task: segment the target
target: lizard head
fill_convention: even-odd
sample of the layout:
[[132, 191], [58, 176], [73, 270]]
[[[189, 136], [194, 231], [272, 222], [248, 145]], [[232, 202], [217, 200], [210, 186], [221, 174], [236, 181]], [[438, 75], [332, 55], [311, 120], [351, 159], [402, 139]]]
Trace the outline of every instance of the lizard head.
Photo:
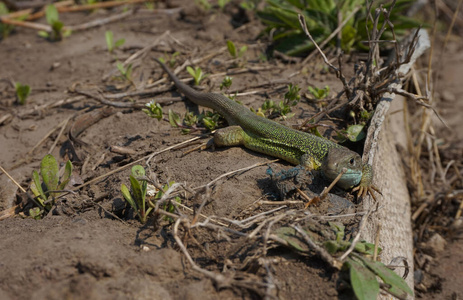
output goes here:
[[360, 155], [346, 148], [331, 148], [325, 158], [321, 168], [323, 174], [328, 180], [333, 181], [341, 172], [346, 167], [346, 171], [337, 183], [337, 185], [344, 189], [350, 188], [359, 184], [362, 176], [362, 171], [363, 167], [362, 162]]

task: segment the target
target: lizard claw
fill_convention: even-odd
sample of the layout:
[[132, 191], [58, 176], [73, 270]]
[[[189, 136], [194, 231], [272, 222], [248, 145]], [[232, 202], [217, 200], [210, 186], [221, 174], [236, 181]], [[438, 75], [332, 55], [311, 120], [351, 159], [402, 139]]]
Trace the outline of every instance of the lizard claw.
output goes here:
[[370, 194], [375, 201], [376, 202], [377, 200], [375, 196], [375, 192], [381, 195], [383, 195], [382, 194], [378, 188], [372, 184], [373, 172], [371, 167], [369, 164], [365, 164], [363, 168], [362, 178], [359, 185], [352, 190], [354, 192], [358, 191], [358, 196], [359, 198], [363, 198], [368, 194]]
[[359, 199], [360, 198], [364, 198], [367, 194], [370, 194], [371, 196], [375, 201], [376, 202], [377, 200], [375, 194], [375, 192], [381, 195], [383, 194], [381, 192], [376, 186], [372, 185], [364, 185], [360, 184], [360, 185], [356, 187], [351, 191], [355, 192], [358, 191], [357, 195]]

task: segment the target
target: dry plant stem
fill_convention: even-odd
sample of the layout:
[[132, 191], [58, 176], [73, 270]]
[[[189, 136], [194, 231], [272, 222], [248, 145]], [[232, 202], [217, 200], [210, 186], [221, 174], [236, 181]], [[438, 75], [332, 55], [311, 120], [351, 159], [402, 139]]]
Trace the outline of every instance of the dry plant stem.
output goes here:
[[74, 91], [75, 92], [79, 94], [84, 95], [96, 100], [101, 103], [105, 105], [106, 105], [119, 108], [133, 108], [137, 109], [146, 108], [145, 104], [132, 103], [122, 102], [115, 102], [107, 100], [102, 96], [98, 95], [85, 91], [76, 88]]
[[337, 260], [333, 257], [323, 248], [319, 246], [312, 241], [308, 235], [299, 225], [294, 225], [296, 226], [291, 226], [300, 234], [301, 234], [304, 239], [304, 240], [310, 247], [318, 255], [327, 263], [332, 267], [337, 269], [340, 270], [342, 266], [342, 262]]
[[108, 8], [129, 4], [134, 4], [139, 3], [150, 2], [150, 0], [126, 0], [122, 1], [114, 1], [100, 2], [92, 4], [76, 5], [72, 6], [68, 6], [62, 7], [57, 10], [60, 12], [71, 12], [88, 10], [92, 10], [100, 8]]
[[62, 127], [63, 129], [68, 122], [70, 118], [68, 118], [64, 120], [59, 124], [57, 125], [46, 134], [30, 151], [28, 151], [27, 155], [31, 155], [45, 140], [59, 128]]
[[315, 41], [311, 35], [308, 29], [306, 24], [305, 19], [302, 15], [299, 14], [299, 21], [302, 29], [307, 36], [314, 45], [322, 57], [326, 65], [327, 65], [335, 71], [336, 75], [341, 81], [343, 83], [344, 89], [348, 98], [350, 98], [351, 91], [342, 72], [332, 64], [329, 61], [326, 56]]
[[63, 29], [66, 30], [70, 30], [74, 32], [76, 31], [85, 30], [96, 27], [100, 26], [113, 22], [118, 21], [131, 15], [134, 13], [134, 10], [130, 10], [125, 12], [105, 18], [99, 19], [82, 24], [78, 25], [68, 26], [64, 26]]
[[60, 124], [63, 124], [60, 131], [53, 144], [50, 148], [48, 152], [50, 155], [56, 146], [59, 140], [63, 134], [64, 131], [66, 127], [69, 122], [69, 120], [73, 117], [69, 117]]
[[[371, 209], [364, 215], [363, 215], [361, 220], [358, 232], [352, 241], [351, 245], [350, 246], [346, 252], [339, 258], [339, 261], [343, 262], [347, 257], [355, 248], [356, 245], [360, 238], [362, 232], [366, 225], [366, 221], [369, 217], [372, 211], [372, 209]], [[375, 248], [376, 250], [376, 245]]]
[[375, 239], [375, 244], [373, 257], [373, 261], [376, 261], [377, 259], [379, 243], [380, 240], [381, 224], [378, 224]]
[[[195, 141], [199, 139], [199, 137], [195, 137], [195, 138], [190, 139], [175, 145], [171, 146], [159, 151], [154, 152], [150, 154], [132, 162], [118, 168], [107, 173], [97, 177], [76, 187], [72, 188], [73, 192], [74, 191], [81, 189], [81, 188], [91, 184], [99, 181], [111, 175], [119, 172], [129, 167], [146, 159], [147, 159], [146, 163], [149, 167], [149, 161], [155, 156], [170, 150], [174, 149], [179, 146]], [[59, 198], [67, 194], [61, 194]]]
[[[341, 32], [342, 29], [347, 23], [357, 12], [360, 8], [360, 6], [357, 6], [338, 26], [318, 47], [322, 48], [334, 38], [337, 34]], [[303, 66], [306, 64], [315, 56], [316, 52], [314, 51], [306, 57], [302, 62], [301, 65]]]
[[190, 227], [187, 220], [184, 218], [178, 218], [174, 225], [173, 235], [176, 242], [179, 247], [185, 256], [192, 267], [192, 269], [200, 273], [213, 280], [218, 286], [223, 287], [228, 286], [227, 280], [225, 276], [208, 271], [197, 266], [189, 254], [181, 239], [179, 238], [178, 233], [178, 228], [181, 222], [185, 224], [186, 228]]
[[248, 228], [261, 220], [265, 218], [268, 218], [268, 215], [288, 207], [285, 205], [282, 206], [271, 210], [263, 212], [243, 220], [233, 220], [225, 218], [220, 219], [229, 223], [245, 229]]
[[16, 185], [23, 193], [27, 193], [27, 191], [12, 177], [1, 165], [0, 167], [0, 171], [1, 171]]

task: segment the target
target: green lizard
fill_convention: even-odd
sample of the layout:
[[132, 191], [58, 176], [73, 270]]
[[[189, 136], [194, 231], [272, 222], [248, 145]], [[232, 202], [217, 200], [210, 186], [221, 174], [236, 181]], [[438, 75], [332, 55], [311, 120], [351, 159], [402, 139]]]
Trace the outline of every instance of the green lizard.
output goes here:
[[248, 149], [282, 159], [296, 165], [301, 165], [310, 170], [320, 170], [325, 178], [332, 181], [344, 170], [345, 172], [336, 184], [342, 188], [347, 189], [357, 186], [354, 191], [358, 190], [359, 196], [365, 196], [368, 191], [374, 198], [373, 190], [378, 191], [371, 183], [373, 174], [371, 166], [363, 163], [359, 154], [329, 140], [307, 133], [290, 128], [255, 114], [245, 107], [221, 94], [213, 93], [205, 93], [197, 91], [180, 81], [171, 70], [166, 67], [161, 61], [155, 59], [169, 76], [177, 88], [181, 92], [190, 100], [196, 104], [214, 109], [225, 118], [230, 126], [216, 131], [214, 135], [214, 144], [218, 146], [233, 146], [242, 145]]

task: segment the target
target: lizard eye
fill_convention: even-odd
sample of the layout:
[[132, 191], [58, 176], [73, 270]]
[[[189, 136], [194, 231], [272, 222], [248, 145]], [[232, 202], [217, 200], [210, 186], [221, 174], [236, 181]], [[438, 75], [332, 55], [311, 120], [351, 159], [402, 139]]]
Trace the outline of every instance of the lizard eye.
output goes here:
[[349, 162], [352, 166], [355, 162], [355, 159], [353, 158], [351, 158]]

